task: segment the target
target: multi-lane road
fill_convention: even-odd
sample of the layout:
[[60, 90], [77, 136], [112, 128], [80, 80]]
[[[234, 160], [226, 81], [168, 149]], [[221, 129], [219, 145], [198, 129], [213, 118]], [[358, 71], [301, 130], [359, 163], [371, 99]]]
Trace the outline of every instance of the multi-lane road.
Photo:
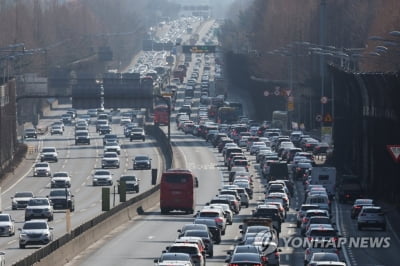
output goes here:
[[[74, 126], [66, 125], [64, 134], [51, 136], [48, 134], [41, 136], [36, 140], [27, 140], [26, 143], [30, 146], [37, 147], [39, 151], [43, 147], [57, 147], [59, 162], [50, 164], [52, 173], [60, 171], [67, 171], [72, 177], [72, 185], [71, 190], [75, 197], [75, 212], [71, 213], [71, 224], [73, 228], [101, 213], [101, 187], [92, 187], [92, 174], [94, 169], [101, 168], [101, 160], [103, 153], [102, 136], [95, 132], [95, 127], [93, 123], [90, 127], [91, 145], [75, 145], [74, 138]], [[123, 173], [132, 173], [141, 179], [140, 184], [141, 192], [151, 188], [151, 174], [149, 170], [133, 171], [132, 157], [139, 154], [147, 154], [153, 158], [153, 167], [164, 169], [162, 158], [153, 139], [149, 137], [146, 142], [138, 141], [130, 142], [128, 138], [123, 137], [123, 127], [119, 125], [119, 118], [116, 114], [112, 126], [113, 132], [119, 135], [122, 145], [120, 158], [122, 166], [118, 169], [112, 169], [115, 185], [117, 180]], [[22, 227], [24, 220], [24, 210], [11, 210], [11, 197], [18, 191], [31, 191], [37, 196], [45, 196], [49, 194], [50, 188], [50, 177], [33, 177], [33, 170], [29, 167], [23, 175], [10, 177], [14, 180], [2, 186], [2, 205], [4, 213], [10, 213], [15, 220], [16, 228]], [[0, 250], [6, 251], [7, 263], [12, 263], [34, 251], [37, 248], [18, 249], [18, 230], [14, 237], [0, 237]], [[54, 227], [54, 237], [56, 238], [66, 233], [66, 212], [56, 210], [53, 222], [49, 222], [50, 226]], [[60, 119], [61, 114], [65, 112], [68, 106], [61, 105], [49, 114], [49, 118], [42, 121], [45, 125]], [[114, 203], [119, 204], [118, 194]], [[128, 193], [128, 199], [136, 194]], [[111, 195], [111, 206], [113, 203], [113, 195]], [[32, 166], [35, 160], [29, 160]]]

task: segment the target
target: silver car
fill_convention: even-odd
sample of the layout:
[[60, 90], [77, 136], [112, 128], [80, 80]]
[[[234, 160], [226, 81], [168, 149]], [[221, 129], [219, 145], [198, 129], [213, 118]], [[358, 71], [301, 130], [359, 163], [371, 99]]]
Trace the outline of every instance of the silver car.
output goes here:
[[14, 218], [13, 220], [10, 214], [0, 214], [0, 235], [3, 236], [11, 236], [15, 234], [15, 229]]
[[23, 227], [18, 230], [20, 230], [19, 241], [19, 247], [24, 248], [28, 245], [45, 245], [53, 240], [53, 234], [52, 232], [53, 228], [49, 226], [46, 220], [35, 220], [33, 221], [28, 221], [24, 223]]
[[32, 220], [30, 219], [37, 218], [41, 219], [45, 218], [49, 220], [47, 221], [52, 221], [54, 218], [54, 212], [53, 207], [48, 198], [32, 198], [28, 203], [27, 207], [25, 209], [25, 221]]
[[380, 206], [363, 206], [358, 216], [357, 220], [358, 230], [362, 231], [361, 230], [366, 227], [380, 227], [384, 232], [386, 229], [386, 222], [384, 214]]

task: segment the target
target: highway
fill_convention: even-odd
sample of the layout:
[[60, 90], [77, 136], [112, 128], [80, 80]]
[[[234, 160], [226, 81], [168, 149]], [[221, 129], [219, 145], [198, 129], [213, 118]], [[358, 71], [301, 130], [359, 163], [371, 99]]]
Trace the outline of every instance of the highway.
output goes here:
[[[159, 206], [155, 206], [143, 214], [122, 225], [116, 224], [114, 230], [73, 259], [68, 265], [153, 265], [153, 260], [160, 256], [161, 252], [176, 239], [178, 230], [185, 224], [193, 222], [193, 216], [181, 214], [160, 215]], [[72, 215], [72, 228], [100, 213], [100, 188], [91, 186], [90, 177], [94, 169], [99, 167], [102, 153], [102, 138], [91, 128], [92, 144], [88, 146], [83, 145], [75, 146], [73, 139], [73, 129], [70, 125], [63, 136], [52, 136], [46, 135], [37, 140], [29, 141], [29, 144], [39, 147], [53, 146], [58, 149], [60, 162], [51, 164], [52, 172], [67, 171], [73, 176], [72, 191], [75, 195], [76, 210]], [[199, 187], [196, 194], [196, 210], [200, 209], [214, 196], [218, 193], [218, 188], [227, 181], [225, 176], [227, 169], [223, 165], [222, 158], [213, 147], [200, 138], [185, 134], [177, 130], [173, 122], [171, 134], [174, 145], [180, 150], [183, 160], [178, 162], [179, 166], [190, 169], [199, 177]], [[400, 248], [400, 240], [388, 225], [388, 231], [370, 230], [358, 231], [355, 220], [350, 219], [351, 205], [332, 202], [332, 215], [340, 234], [344, 237], [390, 237], [390, 244], [389, 248], [342, 248], [339, 257], [349, 265], [357, 266], [398, 265], [396, 253]], [[246, 153], [251, 162], [251, 171], [255, 180], [255, 192], [249, 208], [242, 209], [239, 215], [235, 216], [233, 225], [229, 225], [220, 245], [214, 245], [214, 258], [207, 258], [207, 265], [224, 265], [227, 250], [232, 249], [240, 235], [238, 227], [244, 217], [251, 214], [251, 210], [263, 201], [265, 180], [260, 177], [258, 167], [253, 156]], [[113, 131], [118, 133], [123, 143], [123, 152], [120, 157], [123, 162], [120, 169], [113, 170], [115, 178], [126, 172], [133, 172], [131, 160], [134, 155], [141, 153], [150, 155], [153, 159], [153, 167], [164, 169], [163, 164], [153, 139], [149, 138], [144, 142], [130, 142], [122, 137], [122, 129], [116, 116], [113, 125]], [[10, 198], [16, 191], [30, 190], [37, 195], [45, 196], [49, 190], [49, 179], [42, 177], [32, 177], [32, 170], [21, 176], [15, 185], [4, 186], [2, 195], [4, 212], [9, 212], [16, 220], [16, 226], [21, 227], [23, 223], [23, 210], [11, 211]], [[304, 197], [303, 186], [300, 182], [296, 182], [294, 195], [291, 200], [291, 207], [280, 235], [282, 239], [301, 236], [296, 227], [296, 208], [301, 205]], [[0, 249], [7, 253], [7, 263], [12, 263], [33, 251], [37, 248], [18, 249], [17, 232], [15, 237], [0, 237]], [[281, 239], [280, 247], [281, 265], [304, 265], [304, 249], [284, 245]], [[55, 227], [55, 237], [65, 234], [65, 212], [57, 212], [54, 221], [49, 223]], [[246, 110], [250, 117], [253, 112], [248, 94], [242, 92], [230, 91], [230, 97], [242, 100]], [[141, 191], [150, 188], [150, 171], [133, 171], [141, 180]], [[70, 106], [62, 106], [53, 112], [49, 118], [41, 122], [48, 123], [58, 120], [60, 116]], [[199, 30], [200, 36], [204, 36], [213, 23], [209, 21]], [[178, 92], [178, 108], [183, 101], [183, 89]], [[198, 93], [194, 105], [198, 106]], [[192, 63], [189, 72], [194, 68]], [[130, 198], [136, 194], [129, 194]], [[135, 59], [131, 64], [136, 64]]]
[[[39, 150], [43, 147], [57, 147], [59, 162], [50, 164], [52, 173], [59, 171], [67, 171], [72, 177], [72, 185], [71, 190], [75, 197], [75, 212], [71, 213], [71, 224], [73, 228], [101, 213], [101, 187], [93, 187], [91, 178], [94, 169], [101, 168], [101, 160], [103, 152], [102, 136], [95, 132], [94, 124], [90, 125], [91, 145], [74, 145], [74, 126], [66, 126], [64, 134], [52, 136], [48, 133], [37, 140], [26, 140], [27, 145], [37, 146]], [[132, 173], [141, 179], [140, 187], [141, 192], [151, 188], [151, 171], [145, 170], [133, 170], [132, 159], [136, 154], [147, 154], [153, 158], [153, 167], [163, 169], [163, 163], [153, 139], [147, 138], [146, 142], [138, 141], [131, 142], [123, 136], [123, 128], [119, 124], [119, 118], [117, 115], [112, 125], [113, 132], [117, 133], [122, 143], [120, 159], [122, 166], [118, 169], [112, 169], [114, 184], [121, 174]], [[37, 196], [47, 196], [50, 190], [50, 177], [33, 177], [32, 169], [28, 169], [25, 175], [14, 177], [18, 180], [8, 187], [3, 185], [2, 201], [3, 213], [10, 213], [15, 220], [16, 228], [21, 228], [24, 221], [24, 210], [11, 210], [11, 197], [18, 191], [31, 191]], [[0, 249], [7, 253], [7, 263], [15, 262], [38, 248], [28, 246], [25, 250], [18, 248], [18, 230], [14, 237], [0, 237]], [[54, 221], [48, 223], [54, 228], [54, 239], [66, 233], [65, 211], [55, 210]], [[61, 106], [52, 111], [48, 119], [41, 121], [46, 125], [59, 119], [69, 106]], [[129, 193], [127, 198], [134, 197], [135, 193]], [[118, 195], [116, 195], [115, 204], [119, 203]], [[111, 206], [113, 203], [113, 195], [111, 195]]]

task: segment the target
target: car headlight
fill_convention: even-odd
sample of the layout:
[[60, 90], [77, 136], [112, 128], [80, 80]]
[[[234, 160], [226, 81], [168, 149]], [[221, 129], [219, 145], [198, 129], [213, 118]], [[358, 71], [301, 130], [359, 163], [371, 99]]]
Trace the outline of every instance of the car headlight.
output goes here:
[[97, 181], [99, 179], [97, 178], [93, 178], [93, 181]]
[[21, 233], [20, 236], [20, 238], [24, 238], [28, 236], [27, 235], [26, 233]]

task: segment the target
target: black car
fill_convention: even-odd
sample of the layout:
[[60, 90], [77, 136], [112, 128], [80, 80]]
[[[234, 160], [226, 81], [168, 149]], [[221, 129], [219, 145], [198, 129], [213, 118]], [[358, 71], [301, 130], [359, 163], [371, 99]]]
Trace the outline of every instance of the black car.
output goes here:
[[100, 135], [110, 134], [111, 132], [111, 126], [107, 125], [102, 125], [98, 128], [100, 129], [98, 130]]
[[229, 265], [236, 265], [240, 266], [241, 265], [264, 265], [264, 263], [262, 260], [260, 255], [256, 253], [236, 253], [232, 255], [232, 256], [229, 260]]
[[36, 130], [32, 128], [33, 129], [25, 129], [24, 136], [25, 139], [29, 138], [33, 138], [37, 139], [37, 134]]
[[74, 196], [68, 188], [59, 188], [55, 189], [51, 189], [50, 193], [48, 197], [52, 204], [54, 209], [69, 209], [72, 213], [75, 209], [75, 205]]
[[90, 145], [90, 139], [89, 132], [86, 130], [80, 130], [75, 132], [75, 145], [82, 143], [84, 143]]
[[135, 156], [133, 160], [133, 169], [136, 170], [140, 170], [145, 169], [150, 170], [151, 168], [151, 160], [152, 160], [149, 156], [143, 155], [137, 155], [139, 156]]
[[118, 182], [120, 184], [123, 182], [125, 182], [126, 186], [126, 191], [133, 191], [137, 193], [139, 193], [139, 184], [140, 178], [139, 180], [136, 176], [130, 175], [123, 175], [125, 176], [121, 176]]
[[198, 218], [197, 217], [194, 221], [194, 224], [202, 224], [206, 225], [212, 236], [212, 240], [217, 244], [219, 244], [221, 241], [221, 228], [214, 219]]

